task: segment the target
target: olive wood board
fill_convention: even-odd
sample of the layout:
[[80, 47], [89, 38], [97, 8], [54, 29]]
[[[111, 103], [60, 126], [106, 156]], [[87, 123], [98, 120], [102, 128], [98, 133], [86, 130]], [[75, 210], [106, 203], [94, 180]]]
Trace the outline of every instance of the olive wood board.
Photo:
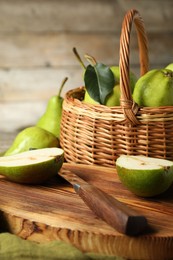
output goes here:
[[144, 233], [139, 236], [133, 237], [121, 234], [102, 220], [97, 217], [85, 204], [79, 196], [75, 192], [72, 186], [64, 180], [57, 176], [43, 185], [26, 185], [9, 182], [4, 178], [0, 176], [0, 193], [1, 229], [12, 233], [24, 239], [42, 243], [54, 240], [61, 240], [72, 244], [84, 252], [92, 252], [119, 256], [130, 259], [143, 259], [166, 260], [173, 259], [173, 187], [163, 194], [159, 196], [151, 198], [140, 198], [133, 194], [124, 187], [119, 180], [115, 168], [111, 168], [99, 166], [64, 163], [61, 171], [65, 171], [70, 170], [75, 171], [86, 181], [101, 189], [137, 211], [147, 218], [149, 225], [149, 229]]

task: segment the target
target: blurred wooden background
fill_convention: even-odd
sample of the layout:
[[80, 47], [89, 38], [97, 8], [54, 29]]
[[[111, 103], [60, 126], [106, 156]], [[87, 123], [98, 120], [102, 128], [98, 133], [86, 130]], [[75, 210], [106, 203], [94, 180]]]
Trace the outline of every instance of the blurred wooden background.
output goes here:
[[[82, 75], [82, 70], [71, 49], [75, 46], [78, 50], [82, 57], [86, 52], [92, 55], [99, 61], [108, 65], [118, 65], [119, 59], [119, 41], [122, 21], [126, 11], [132, 8], [136, 8], [141, 14], [144, 20], [149, 40], [149, 46], [150, 68], [159, 68], [173, 62], [173, 0], [148, 0], [144, 1], [132, 0], [62, 0], [0, 0], [0, 132], [8, 132], [17, 131], [22, 128], [34, 124], [44, 111], [46, 106], [47, 100], [53, 95], [57, 93], [59, 86], [64, 77], [69, 77], [68, 81], [64, 88], [63, 95], [68, 90], [79, 86], [83, 84]], [[131, 47], [131, 69], [138, 75], [139, 71], [138, 54], [138, 48], [135, 33], [133, 32]]]

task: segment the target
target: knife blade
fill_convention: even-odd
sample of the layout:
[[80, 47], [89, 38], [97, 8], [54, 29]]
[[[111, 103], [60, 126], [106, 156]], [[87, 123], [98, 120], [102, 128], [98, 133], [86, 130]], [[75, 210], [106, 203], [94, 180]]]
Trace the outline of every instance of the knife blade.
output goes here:
[[131, 236], [135, 236], [143, 233], [148, 226], [148, 223], [146, 217], [140, 214], [134, 210], [130, 208], [125, 204], [116, 199], [102, 190], [96, 187], [85, 181], [73, 172], [68, 169], [63, 169], [58, 174], [71, 184], [76, 192], [90, 209], [100, 218], [108, 224], [119, 232], [123, 234]]

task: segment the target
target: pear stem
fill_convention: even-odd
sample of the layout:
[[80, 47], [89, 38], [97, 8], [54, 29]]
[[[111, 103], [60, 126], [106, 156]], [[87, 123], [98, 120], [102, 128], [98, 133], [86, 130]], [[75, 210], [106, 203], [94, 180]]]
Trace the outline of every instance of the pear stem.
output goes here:
[[65, 84], [68, 79], [68, 77], [65, 77], [62, 82], [60, 86], [60, 87], [58, 94], [59, 98], [61, 95], [62, 90]]
[[92, 56], [88, 54], [85, 54], [84, 56], [87, 60], [92, 66], [95, 66], [97, 63], [96, 59]]
[[85, 71], [86, 67], [79, 54], [77, 51], [77, 50], [74, 46], [73, 51], [77, 59], [81, 65], [84, 69]]

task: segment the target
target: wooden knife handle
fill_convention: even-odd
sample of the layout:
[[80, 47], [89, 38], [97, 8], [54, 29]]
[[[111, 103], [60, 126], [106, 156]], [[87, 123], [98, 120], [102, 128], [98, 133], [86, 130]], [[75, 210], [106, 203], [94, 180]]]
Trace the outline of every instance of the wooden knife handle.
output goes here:
[[144, 231], [148, 225], [147, 220], [144, 216], [140, 215], [136, 212], [123, 203], [117, 200], [111, 196], [99, 189], [89, 184], [74, 184], [74, 189], [83, 200], [90, 209], [99, 217], [106, 222], [111, 226], [121, 233], [132, 236], [134, 236], [138, 235]]

